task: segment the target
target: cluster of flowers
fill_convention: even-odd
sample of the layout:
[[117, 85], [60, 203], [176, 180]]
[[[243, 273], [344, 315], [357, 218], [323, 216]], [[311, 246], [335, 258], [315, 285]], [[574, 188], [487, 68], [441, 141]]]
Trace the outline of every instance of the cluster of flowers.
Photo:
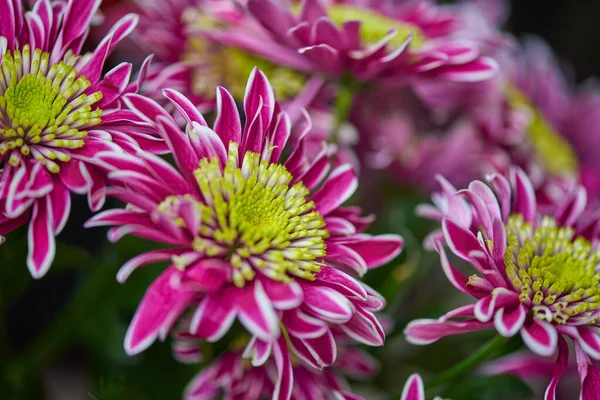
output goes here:
[[[87, 196], [91, 211], [101, 211], [106, 195], [122, 201], [126, 206], [97, 213], [85, 226], [108, 226], [111, 243], [129, 234], [166, 245], [131, 259], [117, 274], [121, 283], [140, 266], [166, 261], [170, 264], [146, 291], [125, 338], [125, 351], [134, 355], [172, 334], [174, 357], [184, 362], [200, 362], [202, 343], [229, 340], [227, 350], [195, 377], [185, 391], [185, 399], [211, 399], [223, 394], [235, 399], [359, 399], [349, 389], [344, 376], [367, 377], [376, 372], [376, 363], [355, 345], [383, 346], [386, 326], [377, 314], [386, 305], [382, 296], [359, 280], [367, 271], [392, 261], [404, 247], [402, 237], [393, 234], [373, 236], [365, 233], [373, 219], [355, 206], [344, 205], [357, 188], [359, 171], [367, 180], [381, 176], [383, 168], [401, 184], [433, 192], [435, 206], [421, 205], [419, 215], [441, 222], [441, 229], [428, 236], [425, 246], [439, 253], [443, 272], [457, 289], [474, 297], [477, 302], [451, 311], [438, 320], [415, 320], [405, 330], [409, 342], [426, 345], [448, 335], [494, 327], [506, 338], [520, 333], [527, 347], [541, 356], [559, 355], [546, 398], [552, 400], [570, 352], [564, 337], [572, 338], [582, 381], [582, 399], [592, 399], [600, 378], [600, 312], [599, 223], [600, 167], [594, 153], [600, 96], [591, 84], [575, 90], [558, 69], [549, 49], [535, 38], [521, 45], [497, 28], [506, 14], [500, 2], [467, 2], [443, 7], [431, 1], [275, 0], [145, 0], [105, 10], [105, 20], [115, 22], [90, 53], [82, 50], [101, 1], [71, 0], [0, 0], [0, 235], [28, 224], [29, 249], [26, 263], [35, 279], [46, 275], [55, 255], [55, 239], [69, 219], [71, 192]], [[401, 399], [424, 399], [422, 378], [410, 376]], [[474, 267], [479, 274], [467, 277], [449, 263], [447, 250]], [[124, 62], [103, 74], [112, 51], [141, 65], [132, 80], [133, 64]], [[174, 165], [160, 157], [169, 153]]]

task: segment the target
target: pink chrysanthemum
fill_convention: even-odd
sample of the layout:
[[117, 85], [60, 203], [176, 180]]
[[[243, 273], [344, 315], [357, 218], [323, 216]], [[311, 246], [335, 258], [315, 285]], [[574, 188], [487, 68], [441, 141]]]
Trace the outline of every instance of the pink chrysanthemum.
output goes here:
[[241, 39], [237, 39], [235, 30], [220, 32], [208, 32], [209, 37], [221, 42], [235, 44], [242, 48], [247, 47], [270, 60], [270, 52], [282, 54], [277, 48], [294, 50], [294, 59], [300, 54], [310, 71], [324, 72], [334, 77], [349, 74], [359, 81], [387, 80], [405, 82], [408, 77], [433, 77], [456, 81], [479, 81], [487, 79], [494, 75], [496, 68], [495, 62], [479, 54], [476, 44], [463, 40], [455, 40], [451, 37], [456, 30], [459, 17], [449, 10], [445, 10], [430, 2], [424, 1], [398, 5], [391, 1], [361, 1], [347, 0], [331, 1], [307, 0], [300, 2], [290, 2], [287, 6], [277, 5], [272, 1], [249, 0], [247, 6], [250, 13], [269, 34], [261, 44], [263, 50], [246, 45]]
[[69, 216], [70, 208], [70, 192], [88, 195], [90, 207], [97, 211], [104, 203], [105, 181], [101, 170], [94, 165], [94, 156], [100, 151], [120, 151], [142, 145], [151, 150], [159, 140], [151, 137], [140, 122], [135, 134], [129, 128], [136, 125], [135, 115], [121, 107], [121, 95], [137, 90], [139, 82], [129, 83], [131, 64], [120, 64], [102, 78], [102, 70], [107, 57], [114, 48], [136, 26], [137, 18], [131, 15], [126, 16], [117, 23], [93, 53], [80, 53], [89, 28], [89, 23], [100, 2], [79, 0], [49, 2], [40, 0], [34, 3], [32, 10], [25, 12], [21, 0], [1, 0], [0, 5], [0, 52], [2, 56], [0, 78], [0, 162], [3, 166], [0, 181], [0, 233], [4, 234], [29, 221], [29, 253], [27, 259], [28, 266], [35, 279], [43, 276], [51, 265], [55, 250], [54, 236], [62, 230]]
[[[249, 0], [245, 7], [233, 8], [229, 3], [216, 1], [194, 2], [184, 0], [179, 2], [164, 14], [162, 4], [155, 8], [150, 1], [146, 6], [141, 21], [148, 20], [148, 35], [140, 36], [141, 41], [153, 48], [168, 65], [148, 80], [145, 89], [158, 95], [163, 87], [174, 87], [180, 90], [194, 102], [214, 100], [215, 86], [220, 85], [228, 87], [236, 99], [243, 98], [246, 77], [254, 66], [258, 66], [273, 84], [279, 100], [292, 99], [299, 95], [310, 98], [322, 83], [322, 79], [315, 76], [324, 73], [339, 79], [345, 74], [358, 81], [386, 80], [405, 84], [410, 77], [440, 78], [452, 81], [482, 81], [494, 75], [496, 68], [495, 62], [479, 54], [476, 43], [461, 39], [458, 33], [460, 22], [459, 11], [447, 11], [427, 2], [397, 6], [390, 2], [360, 2], [347, 1], [335, 2], [315, 0], [279, 2]], [[154, 38], [148, 42], [147, 36]]]
[[[329, 325], [333, 324], [355, 340], [372, 345], [382, 345], [384, 337], [383, 330], [372, 312], [382, 308], [383, 299], [342, 270], [349, 269], [361, 274], [394, 258], [401, 251], [402, 239], [395, 235], [372, 236], [362, 233], [372, 219], [359, 216], [360, 208], [340, 206], [355, 190], [357, 183], [354, 173], [348, 164], [330, 171], [327, 145], [310, 163], [305, 153], [304, 133], [298, 138], [290, 139], [291, 126], [288, 117], [276, 102], [270, 85], [263, 74], [254, 69], [248, 84], [244, 103], [245, 123], [243, 129], [233, 97], [223, 88], [218, 88], [216, 120], [212, 130], [189, 100], [174, 91], [164, 91], [188, 123], [184, 134], [165, 110], [146, 98], [132, 96], [125, 100], [140, 116], [156, 122], [171, 150], [179, 170], [151, 155], [106, 154], [101, 160], [115, 170], [108, 176], [122, 183], [122, 188], [112, 190], [111, 194], [131, 204], [127, 208], [101, 212], [87, 226], [118, 225], [109, 231], [109, 239], [114, 241], [126, 234], [132, 234], [174, 246], [137, 256], [123, 267], [118, 277], [121, 282], [138, 266], [169, 259], [172, 263], [149, 288], [130, 325], [125, 344], [128, 353], [135, 354], [150, 346], [157, 338], [164, 338], [179, 315], [189, 307], [196, 307], [191, 325], [193, 333], [211, 342], [220, 339], [237, 319], [253, 336], [255, 358], [273, 352], [288, 357], [288, 346], [307, 364], [320, 368], [332, 364], [336, 357], [336, 344]], [[286, 375], [282, 398], [291, 390], [291, 377]]]
[[[271, 356], [264, 354], [269, 359], [250, 363], [245, 359], [249, 356], [244, 351], [245, 346], [253, 346], [243, 334], [228, 346], [230, 347], [207, 367], [194, 377], [185, 390], [184, 400], [208, 400], [220, 398], [224, 395], [229, 398], [235, 398], [252, 400], [259, 399], [278, 398], [279, 385], [276, 377], [286, 373], [295, 376], [291, 396], [292, 400], [306, 399], [359, 400], [363, 398], [351, 393], [345, 378], [347, 376], [361, 380], [372, 378], [377, 372], [378, 364], [369, 354], [349, 344], [339, 346], [337, 359], [332, 367], [320, 370], [305, 364], [299, 359], [293, 357], [291, 364], [286, 364], [286, 359], [275, 353]], [[174, 357], [183, 363], [196, 363], [202, 360], [201, 341], [198, 337], [188, 334], [189, 328], [187, 324], [178, 327], [174, 335], [173, 350]], [[343, 333], [336, 332], [336, 340], [340, 342], [349, 341]], [[286, 372], [290, 367], [292, 372]]]
[[[600, 232], [598, 216], [583, 215], [587, 201], [586, 190], [579, 187], [558, 204], [553, 215], [545, 215], [539, 212], [533, 187], [529, 179], [521, 169], [512, 169], [508, 180], [501, 174], [490, 174], [487, 185], [480, 181], [471, 182], [468, 189], [452, 193], [450, 185], [445, 187], [446, 195], [438, 200], [441, 210], [421, 206], [420, 213], [442, 220], [443, 236], [432, 240], [441, 258], [442, 270], [457, 289], [474, 297], [476, 302], [451, 311], [438, 320], [417, 320], [410, 323], [405, 332], [409, 341], [416, 344], [427, 344], [449, 335], [495, 327], [502, 336], [510, 337], [520, 333], [526, 345], [537, 354], [547, 356], [558, 352], [558, 365], [567, 365], [568, 347], [563, 337], [572, 338], [578, 357], [590, 365], [588, 373], [598, 374], [591, 359], [600, 360], [600, 276], [598, 240]], [[458, 256], [473, 266], [479, 273], [468, 278], [450, 264], [444, 248], [444, 243]], [[564, 367], [558, 370], [546, 394], [546, 399], [554, 399], [556, 385]]]

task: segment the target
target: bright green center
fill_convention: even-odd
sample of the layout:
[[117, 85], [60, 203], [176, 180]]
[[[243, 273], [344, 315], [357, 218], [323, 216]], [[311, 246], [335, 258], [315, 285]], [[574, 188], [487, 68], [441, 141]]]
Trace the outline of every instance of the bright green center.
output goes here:
[[[305, 200], [310, 192], [300, 181], [292, 185], [293, 177], [283, 165], [270, 163], [255, 153], [247, 152], [240, 167], [238, 163], [238, 143], [230, 142], [228, 159], [223, 169], [216, 158], [200, 160], [200, 167], [194, 172], [204, 202], [195, 201], [201, 222], [193, 242], [194, 249], [211, 257], [223, 257], [229, 259], [233, 267], [233, 283], [240, 287], [254, 278], [257, 269], [274, 280], [289, 282], [293, 276], [312, 280], [319, 271], [326, 248], [324, 239], [328, 236], [324, 220], [315, 207], [314, 202]], [[172, 197], [165, 200], [157, 209], [161, 212], [175, 218], [178, 225], [184, 225], [184, 221], [176, 216], [177, 198]]]
[[65, 98], [59, 94], [59, 88], [53, 88], [50, 80], [42, 76], [37, 76], [32, 74], [28, 74], [21, 79], [15, 87], [11, 85], [5, 93], [4, 98], [7, 104], [7, 112], [12, 119], [14, 124], [28, 128], [34, 125], [45, 127], [51, 119], [57, 116], [66, 102]]
[[[277, 98], [284, 100], [297, 96], [303, 88], [307, 80], [305, 75], [283, 65], [276, 64], [237, 48], [224, 46], [211, 42], [199, 34], [190, 34], [187, 39], [186, 46], [186, 52], [183, 56], [183, 61], [192, 66], [192, 88], [197, 94], [207, 98], [214, 98], [216, 86], [225, 86], [238, 101], [244, 98], [247, 79], [254, 67], [259, 68], [268, 78], [272, 85]], [[192, 29], [222, 28], [223, 23], [197, 10], [189, 9], [184, 16], [184, 22]]]
[[523, 222], [522, 215], [512, 215], [506, 225], [508, 247], [505, 253], [506, 273], [514, 288], [520, 292], [520, 300], [533, 307], [535, 317], [560, 324], [566, 323], [568, 319], [575, 316], [588, 317], [590, 312], [600, 307], [600, 274], [597, 270], [599, 253], [587, 240], [581, 237], [573, 238], [574, 233], [572, 228], [558, 227], [551, 217], [544, 217], [538, 227], [534, 230], [531, 224]]
[[527, 131], [529, 140], [533, 149], [542, 163], [545, 170], [553, 174], [567, 174], [572, 176], [576, 175], [578, 167], [577, 158], [576, 154], [569, 142], [564, 139], [560, 133], [555, 130], [550, 122], [546, 120], [540, 111], [535, 108], [523, 93], [514, 86], [507, 87], [507, 95], [510, 106], [516, 109], [524, 110], [532, 116]]
[[[69, 60], [49, 65], [50, 55], [36, 48], [32, 54], [27, 44], [23, 49], [5, 53], [2, 57], [0, 73], [8, 84], [5, 88], [0, 87], [0, 155], [10, 152], [8, 163], [17, 167], [22, 157], [32, 155], [50, 171], [56, 173], [61, 170], [57, 161], [66, 162], [70, 160], [68, 150], [82, 147], [88, 132], [81, 128], [99, 124], [102, 111], [98, 109], [93, 111], [91, 106], [102, 98], [101, 91], [87, 95], [83, 93], [91, 84], [84, 76], [79, 76], [73, 65], [78, 59], [70, 54], [64, 57]], [[33, 151], [36, 146], [45, 149]]]
[[419, 27], [410, 23], [397, 20], [390, 18], [370, 10], [361, 8], [338, 4], [329, 7], [327, 11], [329, 18], [338, 26], [342, 27], [344, 22], [349, 21], [361, 21], [360, 35], [363, 42], [369, 45], [376, 43], [385, 37], [392, 29], [396, 30], [396, 34], [390, 42], [390, 45], [397, 47], [403, 44], [410, 35], [412, 35], [412, 40], [410, 44], [410, 49], [417, 49], [423, 46], [426, 37]]

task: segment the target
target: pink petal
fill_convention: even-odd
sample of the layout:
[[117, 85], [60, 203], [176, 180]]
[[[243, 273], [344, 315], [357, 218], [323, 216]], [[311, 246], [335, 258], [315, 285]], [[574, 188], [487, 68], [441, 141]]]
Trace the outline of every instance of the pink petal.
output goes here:
[[326, 287], [320, 287], [309, 284], [302, 284], [305, 298], [303, 306], [319, 317], [327, 321], [334, 323], [343, 323], [348, 321], [352, 318], [353, 310], [350, 301], [344, 296], [336, 290]]
[[483, 323], [474, 319], [459, 322], [451, 321], [442, 321], [431, 319], [418, 319], [409, 323], [404, 332], [408, 342], [417, 345], [424, 345], [432, 343], [446, 336], [482, 330], [490, 327], [493, 323]]
[[180, 309], [180, 304], [187, 304], [192, 298], [190, 294], [179, 290], [175, 285], [174, 281], [180, 273], [176, 268], [169, 268], [160, 275], [150, 286], [146, 292], [129, 326], [125, 339], [125, 349], [128, 355], [133, 355], [142, 352], [150, 346], [159, 336], [161, 329], [169, 317], [170, 311], [174, 308]]
[[467, 64], [457, 65], [452, 65], [441, 67], [439, 73], [445, 78], [457, 82], [480, 82], [492, 78], [497, 74], [499, 67], [498, 63], [493, 59], [486, 57], [481, 57]]
[[411, 375], [407, 381], [404, 387], [400, 400], [425, 400], [424, 393], [424, 387], [423, 382], [419, 374], [415, 374]]
[[214, 342], [222, 338], [229, 330], [237, 315], [236, 298], [229, 293], [229, 296], [216, 293], [208, 295], [201, 301], [193, 315], [190, 327], [190, 331], [194, 334], [210, 342]]
[[581, 326], [577, 328], [578, 333], [577, 342], [586, 353], [595, 359], [600, 359], [600, 328], [595, 326]]
[[351, 165], [344, 165], [335, 169], [323, 184], [323, 185], [311, 198], [315, 203], [317, 209], [321, 214], [325, 216], [345, 202], [355, 191], [358, 185], [357, 179]]
[[54, 189], [47, 195], [51, 198], [53, 220], [54, 224], [54, 234], [57, 235], [62, 231], [69, 217], [71, 206], [71, 202], [70, 193], [66, 187], [58, 179], [54, 183]]
[[383, 346], [385, 339], [385, 333], [380, 323], [374, 315], [370, 312], [357, 309], [357, 310], [349, 321], [341, 325], [342, 330], [353, 339], [359, 342], [372, 346]]
[[534, 222], [536, 215], [536, 199], [534, 190], [531, 182], [523, 170], [519, 168], [514, 168], [511, 172], [511, 182], [514, 188], [514, 196], [513, 213], [521, 214], [525, 222]]
[[208, 126], [205, 120], [194, 104], [186, 97], [178, 91], [171, 89], [163, 89], [163, 95], [169, 99], [173, 105], [177, 108], [179, 112], [184, 118], [187, 124], [192, 124], [193, 121], [203, 126]]
[[271, 354], [272, 347], [272, 343], [268, 342], [262, 341], [256, 337], [252, 337], [252, 338], [244, 350], [243, 357], [247, 359], [250, 358], [252, 361], [252, 365], [256, 367], [264, 364], [268, 359]]
[[297, 309], [284, 312], [282, 322], [289, 334], [290, 335], [301, 339], [318, 337], [323, 335], [328, 328], [325, 322], [310, 316]]
[[507, 311], [507, 308], [501, 308], [496, 314], [494, 320], [496, 328], [500, 334], [506, 337], [511, 337], [517, 334], [523, 325], [525, 321], [527, 312], [524, 306], [521, 303], [515, 310], [511, 311]]
[[239, 320], [248, 330], [252, 334], [263, 340], [268, 341], [275, 339], [279, 336], [280, 332], [279, 325], [279, 320], [268, 297], [259, 281], [255, 280], [252, 286], [243, 288], [238, 291], [237, 305], [239, 308]]
[[282, 334], [273, 345], [273, 354], [275, 361], [277, 372], [277, 379], [272, 398], [272, 400], [289, 400], [292, 395], [294, 381], [292, 365], [285, 337]]
[[460, 225], [452, 219], [448, 218], [444, 218], [442, 222], [442, 226], [447, 243], [453, 252], [458, 256], [468, 261], [471, 261], [470, 253], [474, 251], [481, 251], [482, 248], [479, 242], [473, 233]]
[[322, 336], [315, 338], [299, 339], [295, 337], [290, 337], [290, 342], [293, 346], [296, 354], [310, 365], [318, 369], [332, 365], [334, 363], [337, 356], [337, 347], [333, 335], [330, 330], [327, 330]]
[[227, 90], [219, 86], [216, 93], [217, 109], [217, 116], [214, 125], [214, 129], [221, 139], [225, 147], [227, 147], [230, 141], [238, 143], [241, 141], [241, 136], [242, 132], [241, 128], [240, 117], [234, 100]]
[[375, 268], [385, 264], [394, 259], [402, 250], [404, 243], [403, 238], [398, 235], [390, 234], [385, 235], [371, 236], [362, 234], [355, 237], [361, 240], [346, 242], [345, 245], [356, 252], [365, 260], [366, 264], [369, 269]]
[[488, 322], [493, 317], [495, 312], [501, 308], [514, 306], [519, 304], [519, 299], [517, 294], [510, 290], [502, 288], [497, 288], [493, 290], [491, 295], [481, 299], [477, 303], [474, 310], [476, 318], [482, 322]]
[[[255, 67], [251, 73], [246, 88], [243, 105], [246, 118], [253, 118], [257, 113], [260, 117], [261, 125], [266, 130], [270, 125], [274, 113], [275, 101], [273, 90], [266, 76], [259, 70]], [[249, 134], [249, 126], [247, 123], [244, 134]], [[247, 148], [247, 150], [258, 152], [258, 151]]]
[[545, 321], [535, 320], [529, 325], [525, 325], [521, 330], [521, 335], [526, 345], [535, 353], [542, 356], [550, 356], [554, 354], [556, 350], [558, 339], [558, 333], [555, 327]]
[[566, 369], [568, 365], [569, 357], [569, 351], [568, 344], [562, 336], [558, 338], [558, 353], [553, 372], [551, 381], [549, 385], [546, 390], [544, 400], [557, 400], [556, 395], [556, 389], [560, 379]]
[[138, 268], [145, 265], [164, 261], [171, 260], [173, 256], [179, 255], [188, 250], [187, 249], [183, 249], [167, 249], [155, 250], [138, 255], [126, 262], [119, 270], [117, 274], [117, 281], [120, 283], [124, 283], [132, 272]]
[[330, 287], [347, 296], [352, 296], [363, 300], [367, 300], [367, 293], [362, 284], [347, 274], [338, 269], [327, 266], [321, 266], [321, 270], [316, 277], [320, 284]]
[[303, 297], [303, 291], [299, 284], [295, 281], [284, 283], [269, 279], [263, 279], [261, 282], [267, 295], [276, 310], [288, 310], [296, 308], [302, 303]]
[[326, 261], [336, 264], [341, 264], [352, 269], [362, 276], [367, 272], [367, 265], [363, 258], [355, 251], [343, 245], [332, 242], [327, 242], [327, 253], [325, 257]]
[[54, 226], [52, 210], [52, 203], [50, 197], [45, 197], [36, 201], [33, 206], [33, 212], [28, 231], [28, 247], [27, 264], [32, 276], [36, 279], [43, 277], [50, 267], [55, 255], [55, 247]]

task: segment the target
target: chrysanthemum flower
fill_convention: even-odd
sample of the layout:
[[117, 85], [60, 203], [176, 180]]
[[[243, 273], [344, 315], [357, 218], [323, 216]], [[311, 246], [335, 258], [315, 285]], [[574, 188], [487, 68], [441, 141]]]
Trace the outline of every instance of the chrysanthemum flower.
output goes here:
[[451, 11], [446, 11], [429, 2], [421, 2], [397, 5], [390, 1], [356, 1], [352, 0], [332, 1], [308, 0], [300, 2], [291, 2], [287, 9], [270, 1], [248, 0], [248, 10], [269, 34], [268, 40], [261, 43], [265, 51], [256, 50], [235, 38], [235, 30], [220, 32], [209, 32], [208, 35], [218, 41], [235, 44], [242, 48], [246, 47], [271, 60], [268, 52], [279, 47], [295, 50], [313, 69], [337, 78], [346, 73], [363, 82], [384, 79], [405, 81], [408, 76], [436, 77], [453, 81], [470, 82], [488, 79], [495, 74], [496, 62], [480, 56], [476, 44], [450, 38], [457, 28], [458, 16]]
[[[212, 342], [222, 337], [236, 319], [253, 335], [255, 359], [261, 359], [272, 352], [288, 359], [288, 345], [300, 359], [316, 368], [331, 365], [336, 357], [336, 346], [329, 324], [334, 324], [355, 340], [372, 345], [382, 345], [384, 337], [383, 330], [372, 312], [380, 309], [384, 303], [378, 295], [345, 272], [347, 268], [361, 274], [394, 258], [401, 251], [402, 239], [395, 235], [372, 236], [362, 233], [371, 220], [360, 216], [360, 208], [340, 206], [355, 190], [357, 183], [352, 167], [345, 165], [330, 171], [327, 146], [309, 163], [302, 138], [291, 140], [289, 118], [276, 102], [270, 85], [263, 74], [254, 69], [249, 81], [244, 102], [245, 122], [243, 129], [233, 97], [220, 87], [217, 96], [218, 114], [212, 130], [189, 100], [172, 90], [164, 92], [188, 123], [184, 134], [170, 115], [146, 98], [131, 96], [126, 100], [139, 115], [156, 122], [171, 150], [179, 171], [156, 157], [141, 153], [136, 156], [109, 154], [100, 158], [112, 168], [111, 179], [122, 182], [122, 188], [112, 190], [111, 194], [131, 204], [127, 208], [105, 211], [92, 219], [87, 226], [118, 225], [109, 231], [109, 239], [114, 241], [126, 234], [132, 234], [173, 246], [135, 257], [122, 268], [118, 277], [121, 282], [138, 266], [168, 259], [172, 263], [149, 288], [130, 325], [125, 344], [128, 353], [134, 354], [143, 350], [159, 337], [164, 338], [179, 315], [189, 307], [196, 307], [191, 326], [193, 333]], [[286, 392], [292, 389], [287, 380]]]
[[[247, 335], [241, 335], [228, 345], [228, 349], [192, 379], [185, 391], [184, 400], [207, 400], [221, 398], [221, 396], [251, 400], [277, 398], [277, 382], [275, 378], [283, 372], [282, 358], [275, 355], [269, 357], [262, 365], [254, 365], [245, 359], [243, 348], [249, 344]], [[291, 366], [294, 378], [291, 399], [296, 400], [309, 398], [322, 399], [340, 399], [358, 400], [363, 398], [352, 394], [346, 381], [346, 376], [361, 380], [372, 378], [378, 370], [378, 364], [369, 354], [348, 343], [338, 347], [338, 356], [335, 363], [332, 367], [319, 370], [305, 364], [298, 358], [293, 357]], [[195, 336], [188, 333], [187, 323], [175, 330], [172, 348], [174, 357], [183, 363], [195, 363], [202, 360], [201, 341]], [[338, 341], [348, 340], [348, 338], [338, 337], [339, 333], [335, 336]]]
[[162, 88], [173, 87], [181, 91], [197, 104], [214, 100], [215, 86], [227, 86], [238, 101], [243, 98], [246, 78], [253, 67], [258, 66], [271, 81], [280, 100], [292, 99], [300, 95], [310, 97], [322, 84], [322, 79], [315, 76], [323, 73], [338, 79], [346, 74], [361, 82], [385, 79], [405, 83], [409, 77], [432, 77], [455, 81], [478, 81], [487, 79], [495, 74], [496, 62], [480, 55], [475, 42], [459, 39], [460, 11], [448, 12], [428, 2], [421, 2], [417, 5], [396, 6], [389, 2], [335, 2], [315, 0], [282, 2], [249, 0], [244, 8], [234, 9], [226, 2], [180, 0], [165, 10], [163, 3], [143, 2], [142, 26], [148, 25], [147, 34], [140, 30], [139, 40], [150, 51], [155, 52], [167, 67], [157, 71], [147, 81], [144, 94], [159, 93]]
[[0, 79], [0, 162], [3, 166], [0, 181], [0, 233], [4, 234], [29, 221], [29, 252], [26, 263], [35, 279], [43, 276], [51, 265], [55, 250], [54, 236], [62, 230], [68, 218], [70, 210], [70, 192], [88, 195], [90, 207], [95, 211], [103, 205], [105, 186], [103, 173], [94, 164], [95, 154], [100, 151], [117, 151], [155, 142], [141, 125], [135, 134], [129, 128], [135, 124], [134, 114], [121, 108], [121, 95], [136, 90], [138, 82], [128, 84], [132, 65], [120, 64], [102, 78], [102, 71], [106, 58], [114, 48], [136, 25], [137, 17], [128, 15], [117, 23], [93, 53], [81, 53], [83, 42], [87, 35], [91, 18], [99, 5], [98, 1], [77, 0], [52, 2], [36, 1], [31, 11], [24, 12], [21, 0], [1, 0], [0, 5], [0, 53], [2, 57]]
[[[457, 289], [474, 297], [476, 302], [449, 312], [438, 320], [415, 320], [405, 330], [408, 341], [417, 344], [427, 344], [449, 335], [495, 327], [502, 336], [510, 337], [519, 334], [530, 349], [540, 355], [549, 356], [558, 352], [558, 365], [567, 365], [562, 361], [568, 357], [568, 347], [563, 337], [570, 337], [580, 358], [600, 359], [600, 325], [598, 321], [600, 301], [600, 283], [598, 237], [600, 224], [597, 216], [582, 216], [587, 202], [586, 190], [580, 187], [565, 198], [552, 215], [539, 213], [533, 187], [529, 179], [521, 169], [512, 169], [508, 180], [500, 174], [490, 174], [488, 184], [478, 181], [471, 182], [468, 189], [446, 196], [453, 203], [445, 202], [440, 214], [442, 220], [443, 236], [434, 244], [441, 257], [442, 270]], [[467, 278], [450, 264], [443, 243], [447, 244], [453, 253], [473, 266], [478, 273]], [[565, 368], [559, 369], [552, 384], [547, 391], [546, 399], [554, 399], [555, 384]], [[436, 217], [434, 210], [420, 209], [432, 216]], [[588, 373], [595, 370], [594, 363], [590, 361]]]

